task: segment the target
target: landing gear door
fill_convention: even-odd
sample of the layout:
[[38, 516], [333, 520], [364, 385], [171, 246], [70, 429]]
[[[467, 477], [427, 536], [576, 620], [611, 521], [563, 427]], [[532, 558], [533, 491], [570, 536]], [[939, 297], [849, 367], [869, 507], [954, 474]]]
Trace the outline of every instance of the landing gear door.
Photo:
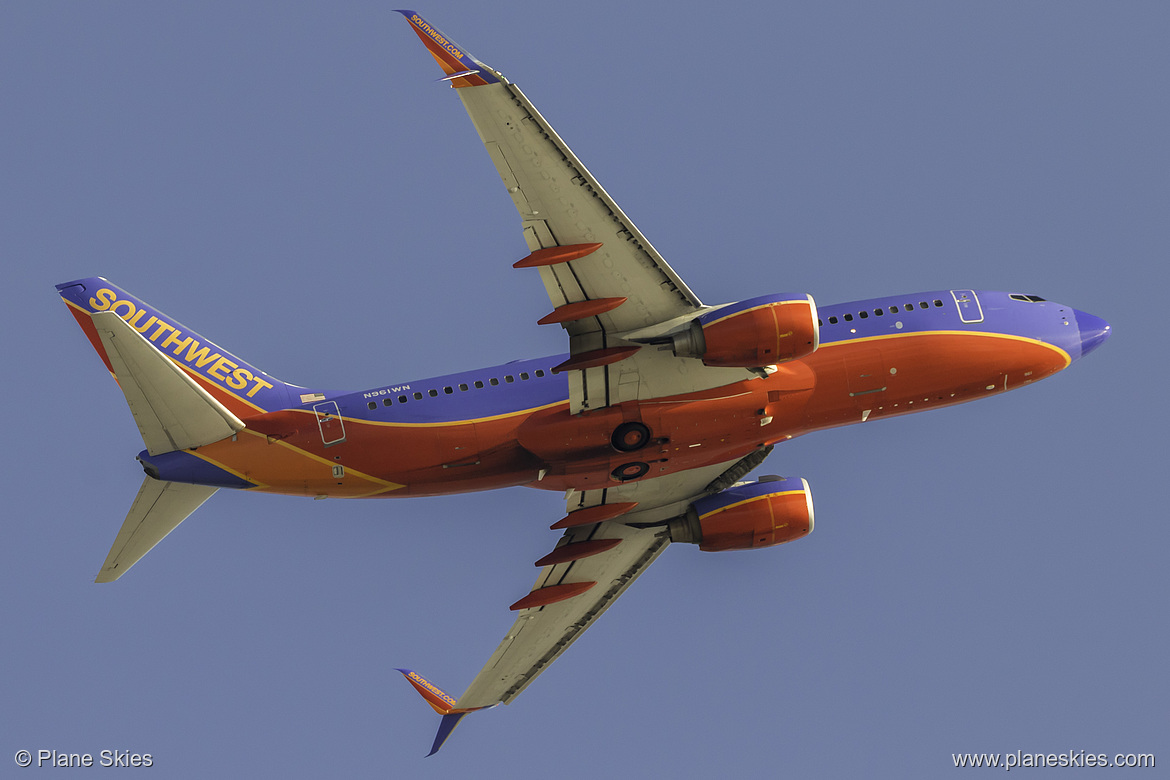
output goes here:
[[313, 407], [324, 446], [328, 447], [345, 441], [345, 434], [343, 422], [336, 402], [330, 401], [317, 404]]
[[973, 324], [983, 322], [984, 318], [980, 303], [975, 292], [971, 290], [952, 290], [951, 294], [956, 304], [961, 321], [967, 324]]

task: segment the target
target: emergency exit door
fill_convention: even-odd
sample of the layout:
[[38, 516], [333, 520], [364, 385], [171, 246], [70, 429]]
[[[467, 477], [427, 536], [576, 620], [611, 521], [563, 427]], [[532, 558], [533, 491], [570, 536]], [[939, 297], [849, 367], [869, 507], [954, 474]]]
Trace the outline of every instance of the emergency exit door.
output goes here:
[[345, 441], [344, 424], [337, 405], [335, 401], [329, 401], [318, 404], [313, 407], [324, 446], [328, 447]]

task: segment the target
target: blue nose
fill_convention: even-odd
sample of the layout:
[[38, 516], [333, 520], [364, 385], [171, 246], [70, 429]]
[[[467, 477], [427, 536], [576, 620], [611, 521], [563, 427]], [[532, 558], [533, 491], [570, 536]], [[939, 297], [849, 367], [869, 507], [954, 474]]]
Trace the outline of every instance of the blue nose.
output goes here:
[[1082, 357], [1100, 346], [1110, 335], [1111, 327], [1107, 321], [1095, 316], [1078, 310], [1074, 313], [1079, 330], [1081, 341], [1081, 353]]

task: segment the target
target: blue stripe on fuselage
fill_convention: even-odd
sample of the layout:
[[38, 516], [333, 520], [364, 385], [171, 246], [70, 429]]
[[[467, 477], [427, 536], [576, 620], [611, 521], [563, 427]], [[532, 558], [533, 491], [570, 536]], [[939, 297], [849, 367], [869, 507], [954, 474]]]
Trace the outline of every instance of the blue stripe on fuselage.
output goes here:
[[[552, 374], [550, 369], [566, 359], [568, 355], [559, 355], [408, 382], [394, 383], [361, 392], [329, 397], [337, 402], [344, 417], [393, 424], [430, 424], [465, 421], [507, 415], [568, 401], [567, 374]], [[1047, 342], [1061, 348], [1074, 359], [1080, 355], [1080, 343], [1072, 308], [1053, 302], [1028, 302], [1009, 299], [1009, 293], [976, 291], [985, 319], [978, 323], [963, 323], [951, 291], [947, 290], [871, 299], [819, 307], [822, 345], [875, 337], [939, 331], [1005, 334]], [[312, 409], [312, 402], [302, 408]]]
[[983, 314], [983, 321], [972, 323], [963, 322], [950, 290], [944, 290], [865, 300], [819, 307], [821, 344], [826, 344], [873, 337], [935, 331], [968, 331], [974, 333], [995, 333], [1031, 339], [1051, 344], [1063, 350], [1074, 360], [1080, 355], [1080, 339], [1073, 308], [1051, 301], [1030, 302], [1010, 299], [1010, 293], [976, 290]]
[[[545, 358], [514, 361], [503, 365], [409, 382], [397, 383], [335, 398], [343, 416], [382, 423], [421, 424], [463, 421], [501, 416], [568, 401], [568, 380], [565, 374], [551, 374], [551, 368], [568, 358], [567, 354]], [[391, 403], [388, 407], [384, 402], [388, 397]], [[376, 403], [374, 410], [369, 408], [370, 403]], [[421, 393], [421, 400], [414, 396]]]

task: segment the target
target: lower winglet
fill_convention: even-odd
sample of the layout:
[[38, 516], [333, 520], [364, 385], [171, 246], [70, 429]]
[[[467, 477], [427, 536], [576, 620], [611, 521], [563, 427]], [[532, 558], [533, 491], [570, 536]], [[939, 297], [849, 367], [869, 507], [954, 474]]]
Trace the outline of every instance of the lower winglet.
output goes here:
[[444, 715], [441, 722], [430, 751], [428, 757], [437, 753], [463, 717], [469, 713], [465, 712], [457, 712]]
[[456, 700], [412, 670], [396, 668], [406, 679], [423, 697], [432, 708], [443, 717], [430, 752], [427, 756], [433, 755], [439, 750], [464, 716], [468, 713], [491, 707], [456, 708]]

